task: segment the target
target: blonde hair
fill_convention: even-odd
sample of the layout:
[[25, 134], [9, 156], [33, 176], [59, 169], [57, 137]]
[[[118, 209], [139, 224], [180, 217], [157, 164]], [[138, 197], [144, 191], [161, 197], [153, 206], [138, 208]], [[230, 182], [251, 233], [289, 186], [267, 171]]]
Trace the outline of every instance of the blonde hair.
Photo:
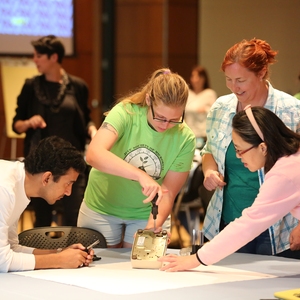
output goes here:
[[125, 104], [130, 103], [135, 104], [141, 106], [147, 106], [146, 99], [146, 95], [148, 94], [153, 103], [162, 103], [168, 106], [174, 107], [185, 106], [187, 101], [188, 95], [188, 86], [184, 79], [179, 75], [170, 71], [171, 69], [163, 68], [157, 70], [153, 73], [145, 84], [138, 90], [118, 100], [118, 103], [122, 102]]

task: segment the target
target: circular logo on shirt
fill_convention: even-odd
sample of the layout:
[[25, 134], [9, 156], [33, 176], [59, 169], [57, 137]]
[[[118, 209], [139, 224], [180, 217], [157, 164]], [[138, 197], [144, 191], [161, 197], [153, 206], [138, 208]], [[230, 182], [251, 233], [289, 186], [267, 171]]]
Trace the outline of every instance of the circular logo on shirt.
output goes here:
[[125, 156], [124, 160], [134, 166], [144, 171], [154, 179], [156, 180], [160, 178], [161, 169], [161, 162], [159, 158], [156, 153], [155, 153], [151, 150], [145, 147], [139, 147], [131, 151]]

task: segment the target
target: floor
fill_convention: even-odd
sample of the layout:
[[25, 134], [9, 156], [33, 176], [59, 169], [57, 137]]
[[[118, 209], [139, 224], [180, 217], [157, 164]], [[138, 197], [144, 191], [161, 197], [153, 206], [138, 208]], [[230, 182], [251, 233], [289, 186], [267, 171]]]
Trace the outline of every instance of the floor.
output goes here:
[[[18, 231], [19, 233], [25, 230], [27, 230], [33, 228], [34, 220], [34, 212], [30, 210], [25, 210], [21, 217], [19, 221], [18, 227]], [[172, 225], [171, 232], [171, 239], [170, 248], [181, 248], [177, 229], [175, 225]], [[183, 245], [181, 246], [186, 247], [190, 246], [191, 242], [191, 239], [189, 234], [185, 229], [183, 226], [179, 226], [180, 233]], [[55, 226], [59, 225], [60, 217], [58, 216], [54, 216], [54, 222], [52, 222], [51, 226]], [[201, 230], [202, 225], [201, 223], [200, 228]]]

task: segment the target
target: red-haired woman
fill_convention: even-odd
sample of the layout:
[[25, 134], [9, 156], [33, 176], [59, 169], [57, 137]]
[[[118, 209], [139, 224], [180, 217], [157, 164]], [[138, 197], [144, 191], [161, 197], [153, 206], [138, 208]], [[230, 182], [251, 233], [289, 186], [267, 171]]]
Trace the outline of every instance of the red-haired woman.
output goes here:
[[[241, 216], [243, 210], [252, 205], [264, 180], [263, 168], [252, 174], [237, 157], [232, 140], [232, 120], [236, 113], [241, 111], [248, 105], [264, 107], [272, 111], [293, 131], [297, 131], [300, 121], [300, 102], [293, 97], [274, 88], [268, 80], [269, 76], [269, 66], [275, 62], [276, 51], [272, 50], [270, 46], [266, 41], [257, 39], [243, 40], [230, 48], [225, 56], [221, 67], [225, 75], [226, 84], [232, 93], [218, 98], [210, 110], [207, 120], [207, 142], [202, 152], [203, 157], [204, 185], [208, 190], [215, 190], [206, 214], [204, 225], [204, 235], [210, 240], [232, 221]], [[300, 249], [300, 227], [297, 220], [288, 214], [252, 241], [239, 250], [239, 252], [300, 258], [300, 251], [290, 251]], [[299, 238], [297, 243], [290, 245], [289, 239], [291, 233]]]

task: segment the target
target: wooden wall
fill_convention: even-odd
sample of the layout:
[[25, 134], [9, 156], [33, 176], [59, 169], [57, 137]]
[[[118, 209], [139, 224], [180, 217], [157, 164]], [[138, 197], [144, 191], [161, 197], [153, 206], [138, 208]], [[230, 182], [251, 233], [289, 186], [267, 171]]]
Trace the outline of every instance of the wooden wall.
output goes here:
[[199, 60], [207, 69], [210, 76], [212, 88], [215, 89], [219, 96], [230, 93], [230, 91], [226, 86], [224, 73], [220, 69], [226, 51], [232, 46], [243, 39], [248, 39], [257, 38], [265, 40], [269, 43], [272, 49], [279, 51], [276, 57], [277, 62], [270, 67], [270, 77], [273, 87], [286, 92], [292, 95], [300, 91], [300, 82], [298, 78], [300, 70], [300, 45], [298, 35], [300, 31], [299, 13], [300, 9], [300, 0], [238, 0], [201, 0], [199, 14], [201, 20], [199, 36], [200, 37]]
[[115, 87], [116, 97], [134, 89], [144, 82], [155, 69], [163, 67], [169, 67], [173, 71], [179, 73], [188, 81], [192, 66], [197, 63], [197, 56], [198, 0], [171, 0], [167, 1], [163, 0], [118, 0], [116, 7], [116, 28], [115, 32], [116, 36], [115, 77]]

